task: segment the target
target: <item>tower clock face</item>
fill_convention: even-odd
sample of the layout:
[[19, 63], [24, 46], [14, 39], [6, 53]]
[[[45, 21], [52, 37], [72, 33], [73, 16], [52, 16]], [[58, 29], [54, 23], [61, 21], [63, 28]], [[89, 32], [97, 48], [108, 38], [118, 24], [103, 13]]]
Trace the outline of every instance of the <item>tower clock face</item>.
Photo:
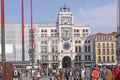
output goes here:
[[70, 43], [67, 42], [63, 44], [63, 49], [68, 50], [69, 50], [71, 46]]

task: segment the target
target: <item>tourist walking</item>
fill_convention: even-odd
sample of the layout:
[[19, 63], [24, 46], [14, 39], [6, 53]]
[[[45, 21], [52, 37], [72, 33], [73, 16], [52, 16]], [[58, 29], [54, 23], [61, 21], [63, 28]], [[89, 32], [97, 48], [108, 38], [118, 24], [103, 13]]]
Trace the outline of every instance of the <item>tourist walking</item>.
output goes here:
[[85, 68], [82, 68], [81, 71], [81, 80], [85, 80]]
[[69, 80], [69, 70], [67, 70], [69, 69], [65, 70], [65, 76], [66, 80]]
[[112, 74], [113, 80], [117, 80], [118, 75], [119, 71], [117, 67], [118, 66], [113, 66], [112, 70]]
[[85, 80], [90, 80], [90, 73], [91, 73], [89, 69], [90, 68], [86, 68], [85, 73]]
[[110, 69], [107, 69], [105, 75], [104, 76], [104, 80], [112, 80], [112, 73]]
[[17, 68], [15, 66], [14, 69], [12, 73], [13, 80], [19, 80], [20, 76], [20, 74]]
[[2, 67], [0, 67], [0, 80], [4, 80], [3, 79]]
[[79, 73], [80, 72], [76, 71], [74, 73], [74, 80], [78, 80], [79, 78]]
[[97, 67], [93, 69], [92, 74], [92, 80], [97, 80], [98, 76], [98, 71]]

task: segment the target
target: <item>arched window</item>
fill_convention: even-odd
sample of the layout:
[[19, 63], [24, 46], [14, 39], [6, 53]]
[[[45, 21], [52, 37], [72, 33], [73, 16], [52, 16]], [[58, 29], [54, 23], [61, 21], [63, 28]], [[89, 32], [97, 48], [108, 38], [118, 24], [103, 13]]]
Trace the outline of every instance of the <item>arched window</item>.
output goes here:
[[105, 49], [103, 49], [103, 53], [105, 56]]
[[88, 52], [92, 51], [90, 50], [90, 46], [88, 46]]
[[98, 50], [98, 54], [99, 56], [101, 52], [99, 48]]
[[107, 54], [109, 54], [109, 49], [107, 49]]
[[87, 43], [86, 39], [85, 42], [86, 43]]
[[90, 43], [90, 40], [88, 40], [88, 43]]
[[111, 53], [114, 54], [114, 49], [111, 49]]
[[87, 52], [87, 46], [85, 46], [85, 52]]
[[100, 48], [100, 43], [98, 43], [98, 47]]
[[103, 47], [105, 48], [105, 43], [103, 43]]
[[86, 32], [88, 32], [88, 29], [86, 29]]
[[77, 46], [75, 46], [75, 52], [77, 52]]
[[112, 42], [111, 45], [112, 49], [114, 47]]
[[101, 62], [101, 57], [99, 55], [98, 60], [98, 62]]
[[110, 62], [109, 57], [108, 55], [107, 58], [107, 62]]
[[81, 52], [81, 46], [79, 46], [79, 52]]
[[112, 62], [114, 62], [114, 56], [112, 56]]
[[105, 62], [105, 56], [103, 56], [103, 62]]
[[84, 28], [83, 31], [84, 32], [85, 32]]
[[109, 43], [107, 43], [107, 48], [109, 48]]

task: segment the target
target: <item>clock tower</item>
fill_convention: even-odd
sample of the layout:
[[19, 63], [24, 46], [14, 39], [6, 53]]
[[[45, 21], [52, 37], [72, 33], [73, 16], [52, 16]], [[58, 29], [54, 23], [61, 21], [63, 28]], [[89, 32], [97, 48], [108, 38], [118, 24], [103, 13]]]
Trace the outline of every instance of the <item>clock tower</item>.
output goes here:
[[58, 15], [57, 21], [59, 25], [73, 25], [73, 14], [70, 10], [70, 9], [65, 6], [67, 5], [64, 5], [63, 8], [61, 7], [59, 12]]
[[[73, 41], [72, 37], [73, 39], [72, 35], [73, 37], [73, 23], [74, 25], [73, 18], [73, 14], [70, 10], [70, 9], [65, 6], [67, 5], [65, 5], [61, 8], [60, 9], [60, 10], [58, 14], [57, 22], [59, 34], [60, 42], [60, 50], [62, 54], [61, 53], [62, 58], [61, 58], [62, 60], [65, 56], [66, 57], [70, 59], [66, 59], [72, 61], [72, 56], [73, 46], [71, 45], [73, 45], [72, 41]], [[67, 67], [69, 67], [73, 66], [70, 64], [72, 63], [68, 61], [67, 63], [69, 63], [69, 66]], [[62, 68], [64, 65], [63, 63]], [[64, 63], [64, 61], [61, 62]]]

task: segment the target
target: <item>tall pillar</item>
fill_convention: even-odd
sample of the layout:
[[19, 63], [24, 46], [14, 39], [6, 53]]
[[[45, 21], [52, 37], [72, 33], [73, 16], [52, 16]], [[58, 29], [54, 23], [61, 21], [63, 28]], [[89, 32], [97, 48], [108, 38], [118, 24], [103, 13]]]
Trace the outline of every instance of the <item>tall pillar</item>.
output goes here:
[[51, 64], [50, 62], [48, 68], [52, 68], [51, 65]]
[[75, 68], [74, 67], [74, 61], [71, 62], [71, 67]]
[[85, 64], [83, 61], [82, 63], [82, 67], [86, 67], [84, 66]]
[[60, 60], [59, 64], [59, 68], [62, 68], [62, 62]]

